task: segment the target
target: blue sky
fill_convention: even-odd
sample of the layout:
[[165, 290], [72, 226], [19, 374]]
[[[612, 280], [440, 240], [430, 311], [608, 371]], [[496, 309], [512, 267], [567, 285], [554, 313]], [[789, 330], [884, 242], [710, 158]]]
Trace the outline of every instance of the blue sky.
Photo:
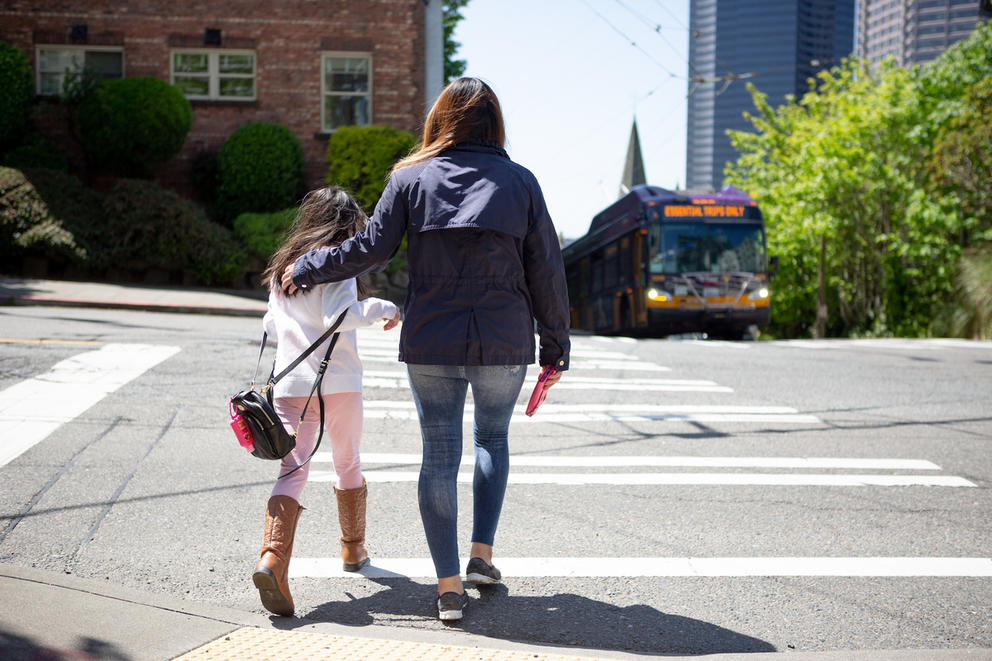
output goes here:
[[531, 170], [541, 183], [555, 225], [568, 239], [584, 235], [594, 214], [617, 199], [632, 121], [636, 114], [648, 183], [669, 188], [684, 187], [687, 95], [688, 0], [470, 0], [454, 38], [462, 44], [457, 57], [467, 60], [466, 74], [486, 79], [500, 98], [507, 126], [508, 152], [513, 159]]

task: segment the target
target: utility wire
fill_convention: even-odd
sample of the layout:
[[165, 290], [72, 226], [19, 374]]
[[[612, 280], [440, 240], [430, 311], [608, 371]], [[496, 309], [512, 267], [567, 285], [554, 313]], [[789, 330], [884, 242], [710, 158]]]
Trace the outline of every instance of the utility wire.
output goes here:
[[656, 3], [678, 22], [684, 29], [688, 31], [690, 29], [664, 4], [662, 0], [656, 0]]
[[623, 38], [629, 42], [631, 46], [642, 52], [646, 56], [660, 68], [674, 78], [679, 78], [686, 79], [686, 77], [675, 74], [657, 59], [611, 22], [608, 19], [585, 0], [579, 0], [584, 4], [598, 17]]
[[614, 0], [618, 4], [656, 33], [669, 47], [674, 52], [687, 64], [693, 77], [698, 78], [700, 75], [683, 53], [676, 48], [665, 36], [662, 32], [662, 25], [653, 21], [649, 18], [633, 9], [621, 0]]

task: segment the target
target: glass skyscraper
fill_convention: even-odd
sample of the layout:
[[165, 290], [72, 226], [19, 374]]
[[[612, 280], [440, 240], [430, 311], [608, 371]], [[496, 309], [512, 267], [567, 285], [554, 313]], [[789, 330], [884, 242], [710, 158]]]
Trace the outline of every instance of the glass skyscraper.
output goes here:
[[954, 42], [967, 38], [978, 22], [987, 20], [992, 12], [992, 3], [983, 3], [978, 0], [860, 0], [858, 9], [857, 46], [856, 50], [859, 57], [878, 62], [888, 56], [893, 56], [899, 65], [906, 66], [934, 59]]
[[[766, 95], [773, 106], [780, 105], [788, 94], [800, 96], [808, 90], [807, 80], [821, 70], [836, 65], [853, 51], [855, 6], [854, 0], [744, 0], [690, 0], [688, 131], [686, 187], [690, 189], [714, 189], [722, 186], [725, 162], [736, 160], [737, 154], [726, 135], [728, 129], [751, 129], [742, 114], [755, 108], [745, 86], [748, 80]], [[750, 74], [746, 80], [733, 78]]]

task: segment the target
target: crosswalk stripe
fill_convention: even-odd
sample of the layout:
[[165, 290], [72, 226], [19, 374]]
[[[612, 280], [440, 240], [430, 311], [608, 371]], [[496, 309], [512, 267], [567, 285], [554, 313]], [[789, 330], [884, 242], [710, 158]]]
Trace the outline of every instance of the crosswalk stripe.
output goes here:
[[[574, 360], [570, 360], [570, 372], [576, 370], [604, 370], [650, 372], [666, 372], [671, 371], [670, 367], [655, 364], [634, 359], [586, 358], [581, 358]], [[374, 363], [397, 363], [398, 351], [382, 350], [365, 350], [359, 349], [359, 355], [363, 362]]]
[[134, 344], [107, 344], [98, 350], [82, 353], [57, 363], [48, 372], [13, 385], [0, 392], [0, 467], [7, 464], [45, 438], [63, 424], [75, 418], [109, 394], [156, 365], [180, 351], [180, 347]]
[[[890, 458], [777, 457], [718, 457], [696, 456], [620, 456], [614, 455], [592, 456], [544, 456], [510, 455], [510, 466], [515, 467], [580, 467], [595, 468], [632, 466], [637, 467], [781, 468], [822, 469], [919, 470], [940, 470], [940, 466], [926, 460]], [[362, 466], [385, 464], [416, 465], [421, 464], [421, 455], [413, 453], [364, 453], [360, 454]], [[317, 452], [311, 460], [317, 463], [332, 462], [331, 452]], [[473, 466], [475, 461], [473, 455], [462, 455], [461, 466]]]
[[[591, 403], [573, 405], [545, 404], [534, 417], [525, 416], [525, 406], [516, 406], [511, 423], [528, 423], [619, 421], [623, 422], [648, 421], [702, 422], [767, 422], [801, 424], [818, 424], [822, 421], [814, 415], [800, 414], [793, 408], [770, 406], [675, 405], [629, 404], [600, 404]], [[364, 416], [371, 419], [418, 420], [413, 401], [368, 400], [364, 402]], [[471, 421], [475, 408], [470, 404], [465, 405], [465, 421]]]
[[[545, 473], [521, 472], [510, 472], [507, 484], [602, 485], [625, 485], [629, 486], [660, 485], [784, 486], [834, 486], [857, 487], [882, 486], [886, 487], [907, 486], [961, 487], [977, 487], [974, 483], [958, 476], [931, 475], [839, 474], [785, 473], [713, 473], [691, 472], [669, 473]], [[368, 483], [415, 482], [419, 480], [419, 471], [362, 471]], [[309, 482], [333, 482], [338, 479], [333, 471], [310, 471]], [[472, 472], [463, 472], [458, 475], [458, 482], [470, 483], [474, 480]]]
[[[711, 382], [687, 380], [658, 380], [652, 383], [645, 380], [616, 380], [575, 378], [570, 376], [555, 385], [555, 390], [592, 390], [638, 392], [708, 392], [731, 393], [734, 389]], [[370, 388], [409, 389], [409, 381], [405, 373], [386, 376], [377, 376], [370, 373], [383, 371], [371, 370], [363, 374], [363, 387]]]
[[[688, 414], [621, 414], [599, 413], [552, 413], [543, 411], [532, 417], [524, 416], [522, 407], [509, 421], [514, 424], [526, 424], [572, 422], [691, 422], [709, 423], [720, 422], [753, 423], [814, 424], [818, 424], [822, 421], [814, 415], [755, 414], [730, 414], [710, 413]], [[416, 411], [374, 409], [365, 411], [365, 418], [417, 421]], [[469, 424], [472, 420], [471, 416], [466, 416], [463, 421]]]
[[[710, 380], [696, 379], [672, 379], [627, 377], [619, 378], [581, 376], [569, 372], [566, 376], [569, 383], [600, 386], [602, 385], [631, 384], [639, 386], [663, 385], [684, 386], [719, 386], [716, 382]], [[363, 369], [364, 378], [401, 379], [408, 382], [407, 372], [403, 369], [384, 370], [376, 369]], [[560, 384], [566, 383], [563, 380]]]
[[[992, 558], [977, 557], [786, 557], [603, 557], [497, 557], [495, 561], [505, 579], [544, 577], [587, 577], [591, 578], [628, 577], [778, 577], [797, 576], [822, 577], [992, 577]], [[296, 557], [290, 562], [289, 575], [293, 578], [434, 578], [435, 572], [432, 561], [427, 558], [372, 558], [371, 563], [358, 572], [343, 572], [340, 558], [310, 558]], [[467, 564], [467, 557], [460, 560], [462, 568]]]

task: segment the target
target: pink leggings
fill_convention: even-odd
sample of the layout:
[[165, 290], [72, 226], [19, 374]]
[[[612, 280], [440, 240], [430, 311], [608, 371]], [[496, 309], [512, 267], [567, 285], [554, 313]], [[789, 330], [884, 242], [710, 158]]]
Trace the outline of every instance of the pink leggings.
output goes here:
[[[325, 411], [325, 432], [322, 447], [329, 441], [331, 448], [338, 489], [352, 489], [362, 487], [363, 483], [360, 461], [360, 443], [363, 420], [362, 394], [358, 392], [346, 392], [323, 395]], [[307, 459], [313, 449], [319, 425], [320, 415], [318, 404], [315, 397], [311, 402], [297, 436], [295, 449], [281, 461], [279, 476], [286, 473]], [[310, 463], [284, 478], [278, 479], [271, 493], [272, 496], [282, 495], [291, 497], [298, 502], [308, 479]], [[274, 399], [275, 410], [287, 430], [291, 432], [298, 423], [307, 397], [284, 397]]]

